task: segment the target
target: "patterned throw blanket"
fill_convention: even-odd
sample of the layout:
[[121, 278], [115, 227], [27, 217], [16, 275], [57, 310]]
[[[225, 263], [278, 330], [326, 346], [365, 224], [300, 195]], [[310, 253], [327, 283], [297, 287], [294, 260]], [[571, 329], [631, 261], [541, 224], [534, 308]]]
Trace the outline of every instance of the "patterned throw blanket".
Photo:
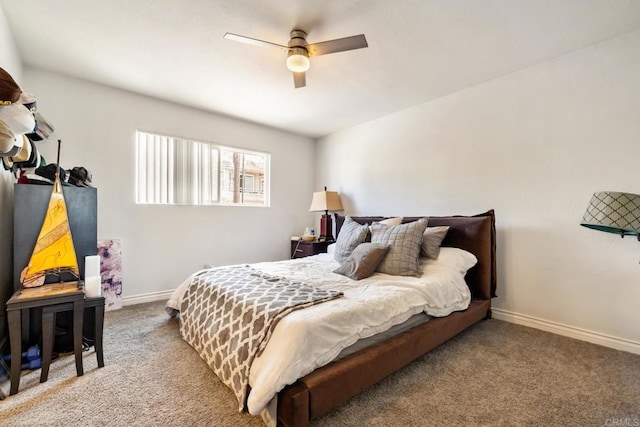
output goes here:
[[[233, 390], [239, 402], [239, 411], [245, 409], [248, 392], [249, 370], [254, 359], [263, 351], [274, 328], [279, 320], [292, 311], [334, 299], [343, 296], [341, 292], [317, 289], [302, 283], [267, 274], [247, 266], [235, 266], [203, 271], [195, 276], [184, 296], [181, 308], [180, 325], [182, 336], [200, 355], [224, 383]], [[198, 323], [205, 323], [205, 328], [198, 327]]]

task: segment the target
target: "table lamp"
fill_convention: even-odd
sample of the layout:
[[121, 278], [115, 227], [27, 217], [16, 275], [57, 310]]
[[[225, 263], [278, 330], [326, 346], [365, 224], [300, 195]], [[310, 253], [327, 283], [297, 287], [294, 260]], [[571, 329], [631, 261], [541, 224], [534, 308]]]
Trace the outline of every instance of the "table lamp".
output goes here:
[[332, 218], [328, 211], [335, 211], [344, 210], [339, 196], [337, 192], [329, 191], [324, 186], [324, 191], [314, 192], [311, 204], [309, 211], [325, 211], [321, 218], [319, 241], [333, 241], [332, 226]]

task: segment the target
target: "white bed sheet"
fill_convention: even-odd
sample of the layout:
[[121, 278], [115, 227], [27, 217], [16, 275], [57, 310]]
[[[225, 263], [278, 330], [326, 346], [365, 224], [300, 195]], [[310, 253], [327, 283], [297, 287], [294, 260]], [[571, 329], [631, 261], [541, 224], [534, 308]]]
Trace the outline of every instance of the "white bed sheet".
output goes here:
[[[275, 404], [272, 400], [281, 389], [336, 358], [340, 352], [360, 339], [382, 332], [422, 311], [431, 316], [441, 317], [468, 307], [471, 295], [464, 279], [465, 268], [457, 268], [446, 262], [457, 249], [442, 248], [440, 261], [421, 259], [421, 277], [402, 277], [376, 273], [366, 279], [355, 281], [331, 272], [339, 266], [330, 253], [292, 260], [251, 264], [253, 268], [269, 273], [299, 280], [319, 288], [338, 290], [344, 292], [344, 297], [292, 312], [278, 323], [263, 353], [253, 361], [250, 372], [251, 391], [247, 403], [249, 413], [259, 415], [269, 405], [271, 412], [275, 412]], [[191, 281], [191, 275], [174, 293], [168, 302], [167, 307], [179, 310], [182, 298]], [[265, 421], [271, 417], [263, 413]]]

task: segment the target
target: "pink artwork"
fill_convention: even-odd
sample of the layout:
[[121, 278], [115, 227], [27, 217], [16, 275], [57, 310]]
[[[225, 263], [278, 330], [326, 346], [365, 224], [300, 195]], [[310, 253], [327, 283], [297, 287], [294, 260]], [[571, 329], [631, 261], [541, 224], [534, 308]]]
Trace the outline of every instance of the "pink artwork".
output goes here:
[[105, 310], [108, 311], [118, 309], [122, 307], [122, 279], [121, 256], [121, 243], [119, 239], [110, 239], [98, 241], [98, 254], [101, 260], [100, 269], [103, 296], [105, 297]]

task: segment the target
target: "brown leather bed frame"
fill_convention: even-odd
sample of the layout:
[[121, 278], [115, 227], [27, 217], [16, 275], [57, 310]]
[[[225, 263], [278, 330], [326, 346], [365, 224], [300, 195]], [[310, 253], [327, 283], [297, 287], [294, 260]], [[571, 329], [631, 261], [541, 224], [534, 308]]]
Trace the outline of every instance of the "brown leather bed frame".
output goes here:
[[[450, 228], [441, 246], [462, 248], [474, 254], [479, 262], [467, 273], [466, 280], [471, 290], [472, 300], [468, 308], [445, 317], [432, 319], [383, 342], [364, 349], [345, 358], [322, 367], [284, 388], [278, 395], [278, 424], [286, 426], [307, 426], [310, 420], [321, 416], [397, 370], [478, 322], [491, 317], [491, 298], [496, 296], [496, 243], [494, 210], [474, 216], [429, 217], [428, 226], [442, 226], [447, 224]], [[382, 220], [386, 217], [350, 217], [361, 224]], [[338, 233], [346, 217], [336, 216], [336, 226]], [[403, 222], [412, 222], [420, 217], [406, 217]]]

